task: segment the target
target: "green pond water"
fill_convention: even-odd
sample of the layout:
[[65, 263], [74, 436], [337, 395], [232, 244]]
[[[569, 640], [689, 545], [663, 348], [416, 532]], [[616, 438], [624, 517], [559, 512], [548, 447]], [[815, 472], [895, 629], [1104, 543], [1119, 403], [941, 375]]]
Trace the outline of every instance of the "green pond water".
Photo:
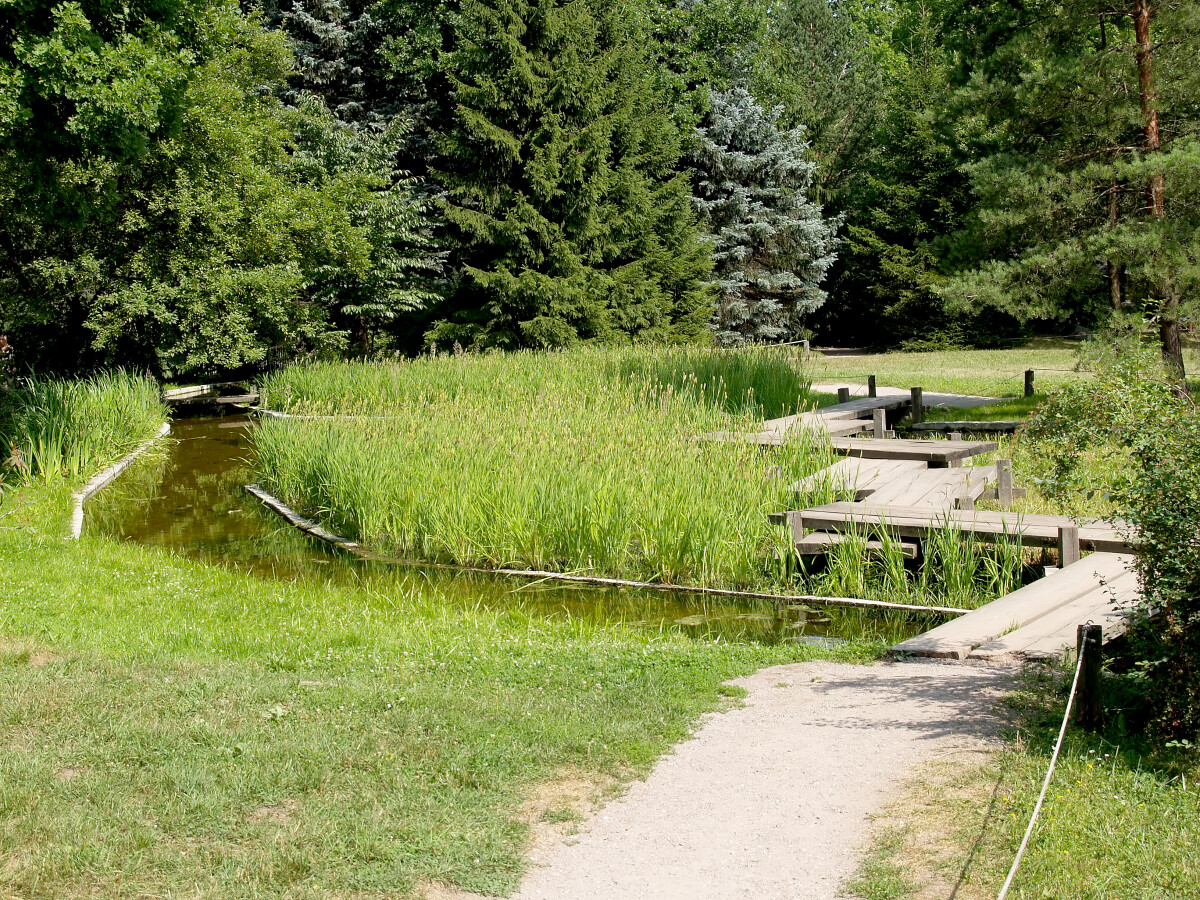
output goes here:
[[368, 581], [379, 590], [431, 589], [454, 605], [495, 609], [520, 607], [536, 615], [573, 617], [640, 628], [677, 629], [698, 637], [740, 641], [831, 641], [870, 632], [895, 640], [922, 631], [919, 622], [864, 611], [823, 607], [793, 608], [778, 613], [772, 604], [755, 600], [743, 603], [698, 594], [603, 587], [468, 573], [429, 567], [363, 561], [300, 533], [245, 492], [244, 485], [252, 479], [248, 434], [254, 423], [243, 415], [176, 418], [164, 450], [140, 461], [86, 506], [85, 527], [121, 539], [158, 547], [276, 579], [314, 579], [350, 585]]

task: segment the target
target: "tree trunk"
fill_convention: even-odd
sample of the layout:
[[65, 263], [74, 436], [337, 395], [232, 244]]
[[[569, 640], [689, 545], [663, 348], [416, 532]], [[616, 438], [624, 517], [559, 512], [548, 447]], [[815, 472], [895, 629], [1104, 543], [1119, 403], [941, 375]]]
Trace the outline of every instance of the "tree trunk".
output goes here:
[[[1122, 272], [1122, 266], [1117, 264], [1110, 258], [1107, 263], [1111, 305], [1115, 313], [1120, 313], [1123, 307]], [[1110, 229], [1115, 229], [1119, 219], [1119, 204], [1118, 183], [1114, 180], [1110, 197], [1109, 220], [1108, 219]]]
[[[1155, 154], [1162, 148], [1158, 118], [1158, 106], [1153, 73], [1153, 47], [1150, 30], [1152, 9], [1150, 0], [1133, 0], [1133, 12], [1136, 46], [1136, 56], [1139, 80], [1139, 100], [1144, 119], [1143, 131], [1144, 139], [1143, 147], [1147, 154]], [[1160, 303], [1159, 316], [1160, 341], [1164, 360], [1172, 376], [1183, 382], [1185, 373], [1178, 317], [1179, 313], [1178, 293], [1167, 286]], [[1152, 176], [1147, 186], [1149, 215], [1156, 220], [1165, 218], [1165, 177], [1161, 172]]]

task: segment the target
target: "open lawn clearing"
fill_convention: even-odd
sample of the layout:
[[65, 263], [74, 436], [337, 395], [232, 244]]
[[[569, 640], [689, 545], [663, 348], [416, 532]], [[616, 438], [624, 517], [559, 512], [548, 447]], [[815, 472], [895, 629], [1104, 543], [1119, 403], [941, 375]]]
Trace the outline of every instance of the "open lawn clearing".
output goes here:
[[830, 649], [793, 645], [733, 645], [508, 612], [465, 611], [414, 577], [408, 588], [382, 592], [309, 582], [275, 582], [88, 535], [76, 545], [62, 541], [70, 489], [52, 485], [9, 491], [0, 510], [14, 529], [0, 532], [0, 644], [0, 886], [18, 897], [55, 897], [182, 894], [217, 897], [413, 896], [422, 883], [443, 882], [498, 895], [516, 888], [530, 831], [521, 814], [529, 795], [565, 777], [609, 785], [645, 771], [671, 744], [685, 736], [700, 714], [728, 702], [722, 681], [773, 663], [806, 659], [819, 654], [867, 660], [879, 645], [860, 641]]
[[[1111, 735], [1109, 740], [1070, 731], [1038, 822], [1009, 897], [1066, 900], [1192, 900], [1200, 896], [1200, 768], [1156, 765], [1141, 754], [1150, 749], [1139, 735]], [[873, 846], [851, 886], [851, 896], [872, 900], [939, 900], [951, 896], [967, 900], [993, 900], [1008, 873], [1043, 781], [1062, 712], [1061, 703], [1044, 704], [1040, 689], [1017, 696], [1037, 705], [1045, 716], [1030, 732], [1024, 720], [1017, 738], [1000, 750], [981, 757], [949, 757], [924, 767], [877, 821]]]
[[[1087, 377], [1086, 373], [1076, 371], [1079, 345], [1078, 341], [1041, 339], [1022, 347], [1003, 350], [964, 350], [925, 352], [897, 352], [856, 356], [825, 356], [816, 352], [804, 358], [805, 372], [816, 382], [856, 381], [864, 384], [869, 375], [876, 375], [878, 384], [904, 388], [921, 387], [926, 390], [1000, 397], [1019, 396], [1024, 392], [1024, 370], [1034, 369], [1037, 390], [1043, 393], [1067, 381]], [[1200, 371], [1200, 350], [1190, 349], [1184, 353], [1189, 373]]]

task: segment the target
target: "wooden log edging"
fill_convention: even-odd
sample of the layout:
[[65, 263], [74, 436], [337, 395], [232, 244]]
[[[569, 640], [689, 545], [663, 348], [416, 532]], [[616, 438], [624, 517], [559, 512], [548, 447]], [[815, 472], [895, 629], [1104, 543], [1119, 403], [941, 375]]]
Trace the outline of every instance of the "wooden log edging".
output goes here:
[[141, 455], [170, 432], [170, 422], [162, 425], [154, 436], [143, 443], [130, 454], [112, 466], [99, 473], [86, 483], [83, 488], [72, 494], [73, 506], [70, 529], [71, 540], [77, 540], [81, 537], [83, 524], [83, 504], [106, 487], [113, 481]]
[[646, 589], [666, 592], [691, 593], [735, 599], [757, 599], [783, 603], [808, 603], [832, 606], [960, 616], [969, 613], [968, 609], [896, 603], [859, 598], [827, 597], [811, 595], [786, 595], [635, 581], [598, 576], [587, 576], [539, 570], [524, 570], [505, 568], [487, 568], [422, 561], [401, 560], [375, 553], [355, 542], [335, 534], [299, 514], [256, 484], [246, 484], [244, 489], [299, 530], [363, 559], [391, 564], [450, 570], [469, 573], [589, 584], [599, 586]]

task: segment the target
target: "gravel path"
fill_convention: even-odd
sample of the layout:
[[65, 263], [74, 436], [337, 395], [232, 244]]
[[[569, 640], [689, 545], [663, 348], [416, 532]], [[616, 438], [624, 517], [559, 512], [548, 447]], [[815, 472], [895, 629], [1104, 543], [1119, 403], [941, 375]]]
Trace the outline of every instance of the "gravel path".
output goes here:
[[816, 662], [768, 668], [735, 682], [749, 691], [744, 707], [706, 717], [695, 737], [681, 744], [623, 798], [599, 810], [574, 841], [534, 851], [533, 866], [518, 896], [522, 900], [603, 900], [736, 898], [806, 900], [838, 897], [839, 885], [853, 872], [869, 839], [870, 820], [918, 762], [959, 749], [976, 747], [994, 731], [993, 702], [1012, 677], [1008, 670], [926, 662], [885, 663], [869, 666]]

